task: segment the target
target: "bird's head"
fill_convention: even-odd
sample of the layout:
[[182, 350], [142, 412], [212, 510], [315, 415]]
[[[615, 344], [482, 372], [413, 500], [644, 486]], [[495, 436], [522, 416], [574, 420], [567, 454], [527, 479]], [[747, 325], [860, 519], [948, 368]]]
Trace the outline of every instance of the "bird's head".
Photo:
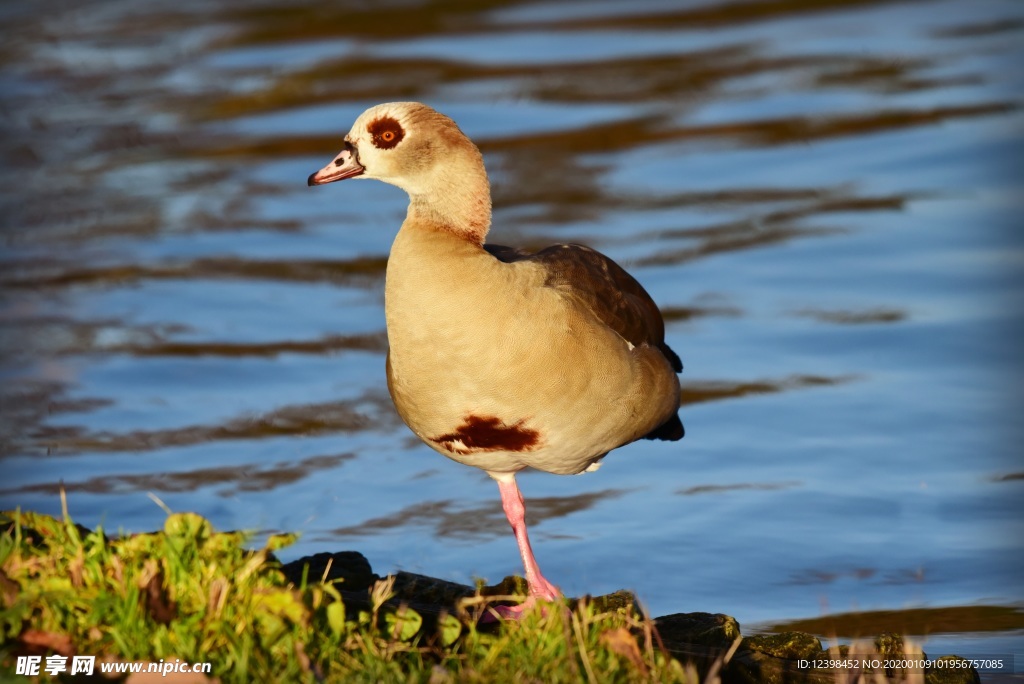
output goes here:
[[344, 147], [329, 164], [308, 177], [308, 186], [320, 185], [349, 178], [373, 178], [395, 185], [415, 196], [446, 184], [441, 174], [450, 174], [466, 164], [482, 167], [479, 151], [451, 119], [422, 104], [413, 102], [397, 102], [375, 105], [359, 116], [344, 139]]
[[419, 222], [442, 226], [482, 245], [490, 224], [491, 212], [490, 189], [481, 154], [478, 149], [450, 118], [421, 103], [399, 102], [373, 106], [358, 117], [344, 140], [344, 147], [328, 165], [308, 177], [308, 186], [320, 185], [349, 178], [374, 178], [406, 190], [411, 199], [409, 216], [416, 216]]

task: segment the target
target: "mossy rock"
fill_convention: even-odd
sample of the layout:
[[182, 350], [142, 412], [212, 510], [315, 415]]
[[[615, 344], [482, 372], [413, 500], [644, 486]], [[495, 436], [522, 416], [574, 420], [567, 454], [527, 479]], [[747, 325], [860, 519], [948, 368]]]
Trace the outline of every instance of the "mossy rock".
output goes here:
[[[607, 612], [615, 612], [629, 615], [638, 616], [642, 615], [637, 598], [632, 592], [623, 589], [609, 594], [593, 597], [587, 597], [586, 599], [596, 612], [602, 613]], [[571, 607], [575, 607], [578, 601], [571, 601]]]
[[894, 658], [910, 657], [915, 658], [919, 658], [924, 657], [924, 653], [918, 648], [908, 648], [903, 636], [897, 633], [889, 632], [884, 632], [874, 639], [874, 645], [878, 655]]
[[795, 659], [805, 659], [820, 656], [822, 649], [820, 641], [817, 637], [803, 632], [788, 631], [776, 634], [752, 636], [744, 639], [741, 648], [780, 658]]

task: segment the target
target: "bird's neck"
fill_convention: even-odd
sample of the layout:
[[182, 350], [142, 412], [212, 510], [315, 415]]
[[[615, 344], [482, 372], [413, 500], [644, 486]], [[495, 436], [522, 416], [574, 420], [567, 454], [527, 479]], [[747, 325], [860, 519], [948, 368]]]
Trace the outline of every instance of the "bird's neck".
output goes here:
[[453, 233], [477, 245], [483, 244], [491, 223], [491, 207], [490, 186], [481, 161], [467, 165], [463, 168], [456, 167], [434, 177], [427, 190], [420, 192], [410, 189], [410, 201], [407, 222], [422, 226], [434, 226], [441, 230]]

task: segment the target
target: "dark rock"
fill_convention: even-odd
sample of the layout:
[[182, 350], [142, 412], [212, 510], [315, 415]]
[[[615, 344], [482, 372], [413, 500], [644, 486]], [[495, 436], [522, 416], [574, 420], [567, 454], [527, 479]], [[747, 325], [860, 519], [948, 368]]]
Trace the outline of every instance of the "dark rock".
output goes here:
[[[333, 553], [324, 552], [301, 558], [283, 565], [281, 569], [287, 579], [294, 584], [300, 585], [305, 571], [307, 583], [318, 583], [323, 578], [330, 582], [341, 580], [339, 588], [348, 591], [364, 591], [380, 578], [373, 571], [368, 561], [361, 553], [354, 551], [344, 551]], [[308, 571], [304, 570], [308, 564]]]
[[784, 632], [776, 634], [761, 635], [745, 638], [740, 649], [746, 649], [779, 658], [796, 659], [807, 659], [820, 656], [822, 649], [820, 641], [817, 637], [803, 632]]
[[393, 590], [397, 599], [412, 603], [433, 605], [450, 609], [454, 607], [458, 600], [475, 595], [475, 588], [457, 583], [409, 572], [400, 571], [395, 574]]
[[733, 617], [726, 615], [697, 612], [695, 613], [680, 613], [657, 618], [654, 623], [663, 640], [668, 641], [727, 648], [740, 636], [740, 625]]

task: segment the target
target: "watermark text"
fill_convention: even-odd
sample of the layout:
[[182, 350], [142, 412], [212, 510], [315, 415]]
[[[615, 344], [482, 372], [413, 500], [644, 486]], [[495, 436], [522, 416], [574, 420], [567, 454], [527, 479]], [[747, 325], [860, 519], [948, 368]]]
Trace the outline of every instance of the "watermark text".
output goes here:
[[71, 656], [54, 655], [46, 657], [38, 656], [21, 656], [17, 658], [15, 675], [36, 676], [44, 673], [54, 676], [59, 674], [78, 675], [93, 675], [96, 670], [103, 674], [119, 674], [160, 673], [162, 677], [174, 673], [194, 673], [211, 674], [212, 664], [207, 662], [193, 663], [184, 662], [179, 659], [169, 660], [162, 659], [157, 662], [117, 662], [101, 661], [97, 667], [96, 656]]

